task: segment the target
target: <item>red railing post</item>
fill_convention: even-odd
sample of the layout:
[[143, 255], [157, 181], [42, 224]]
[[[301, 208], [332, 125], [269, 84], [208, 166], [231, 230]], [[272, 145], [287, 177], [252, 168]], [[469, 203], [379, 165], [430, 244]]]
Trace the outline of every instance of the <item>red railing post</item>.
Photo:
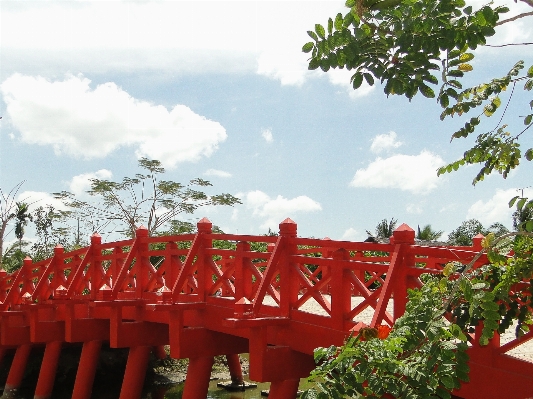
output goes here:
[[482, 246], [482, 242], [485, 237], [485, 236], [481, 234], [478, 234], [472, 238], [472, 246], [474, 251], [481, 251], [483, 247]]
[[334, 261], [333, 265], [330, 267], [331, 273], [331, 281], [330, 285], [331, 289], [331, 310], [332, 328], [340, 330], [344, 330], [345, 315], [349, 313], [351, 309], [351, 285], [347, 275], [347, 271], [343, 266], [343, 260], [349, 259], [349, 253], [344, 249], [340, 249], [332, 253], [332, 257]]
[[408, 267], [414, 266], [414, 255], [406, 248], [415, 244], [415, 231], [405, 224], [401, 224], [393, 233], [394, 245], [400, 245], [400, 249], [398, 269], [395, 271], [395, 275], [391, 282], [393, 285], [392, 291], [394, 300], [394, 320], [395, 320], [404, 314], [407, 301], [407, 291]]
[[141, 225], [136, 231], [136, 239], [138, 243], [137, 250], [136, 275], [136, 298], [141, 299], [145, 290], [146, 290], [150, 279], [149, 275], [151, 270], [149, 263], [149, 246], [147, 241], [149, 234], [148, 229]]
[[[101, 261], [97, 261], [96, 257], [101, 254], [101, 250], [102, 240], [101, 236], [95, 231], [90, 238], [90, 246], [86, 255], [90, 257], [89, 262], [91, 262], [91, 266], [87, 271], [90, 283], [90, 296], [93, 300], [95, 299], [99, 289], [104, 283], [103, 279], [103, 275], [105, 275], [105, 270], [102, 269], [101, 265]], [[83, 273], [83, 270], [80, 272]]]
[[290, 256], [296, 254], [297, 248], [296, 244], [291, 244], [291, 238], [297, 238], [297, 224], [289, 218], [287, 218], [279, 224], [279, 233], [281, 238], [282, 252], [281, 259], [279, 260], [280, 282], [280, 306], [281, 316], [289, 317], [292, 304], [298, 301], [299, 286], [298, 276], [294, 275], [293, 269], [291, 266]]
[[250, 300], [252, 296], [252, 272], [250, 266], [250, 259], [242, 254], [246, 251], [250, 251], [250, 243], [241, 241], [237, 243], [234, 262], [235, 268], [235, 299], [238, 300], [244, 297]]
[[212, 247], [212, 240], [205, 238], [205, 235], [212, 234], [212, 224], [208, 219], [204, 217], [197, 224], [197, 237], [200, 241], [199, 243], [196, 262], [197, 274], [198, 294], [201, 301], [206, 301], [206, 296], [213, 283], [211, 273], [209, 273], [206, 263], [208, 255], [205, 254], [204, 249]]

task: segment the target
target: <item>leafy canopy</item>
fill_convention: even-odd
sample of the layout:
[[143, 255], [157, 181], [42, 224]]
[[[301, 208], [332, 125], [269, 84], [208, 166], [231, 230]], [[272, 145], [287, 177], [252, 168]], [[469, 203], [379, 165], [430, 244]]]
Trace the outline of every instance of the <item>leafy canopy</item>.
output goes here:
[[[503, 6], [494, 7], [491, 2], [475, 10], [463, 0], [346, 0], [346, 6], [350, 11], [328, 19], [327, 25], [316, 24], [314, 30], [307, 32], [312, 40], [303, 46], [302, 51], [310, 54], [309, 69], [321, 69], [326, 72], [332, 68], [352, 70], [351, 82], [354, 89], [360, 88], [364, 80], [371, 87], [377, 81], [382, 84], [386, 95], [401, 95], [411, 99], [419, 93], [428, 98], [435, 98], [443, 109], [441, 119], [476, 112], [461, 128], [452, 134], [451, 140], [468, 137], [479, 129], [483, 118], [489, 118], [501, 111], [500, 117], [492, 129], [478, 133], [474, 146], [466, 150], [462, 158], [440, 168], [438, 174], [454, 172], [464, 165], [478, 164], [481, 168], [472, 181], [474, 185], [495, 171], [506, 178], [511, 170], [517, 167], [522, 159], [533, 160], [533, 147], [522, 151], [519, 141], [533, 124], [533, 99], [522, 107], [523, 128], [512, 133], [504, 120], [511, 100], [516, 90], [532, 91], [533, 87], [533, 66], [526, 67], [523, 61], [517, 61], [504, 76], [464, 89], [461, 81], [465, 74], [473, 70], [472, 61], [479, 46], [487, 45], [487, 39], [495, 34], [497, 26], [524, 17], [533, 16], [533, 11], [504, 20], [500, 18], [510, 10]], [[517, 203], [519, 209], [533, 207], [533, 200]], [[526, 4], [533, 7], [533, 0], [520, 0]]]
[[165, 172], [160, 161], [143, 158], [139, 160], [139, 167], [145, 171], [137, 174], [133, 177], [125, 177], [119, 182], [103, 179], [91, 178], [91, 188], [87, 193], [96, 198], [94, 202], [84, 201], [76, 198], [72, 193], [66, 192], [55, 193], [56, 198], [62, 199], [71, 209], [76, 212], [78, 217], [90, 223], [93, 231], [101, 231], [105, 228], [123, 229], [118, 231], [133, 237], [136, 229], [143, 224], [152, 236], [164, 226], [169, 224], [181, 213], [193, 213], [200, 207], [210, 205], [232, 205], [241, 203], [238, 197], [226, 193], [209, 195], [203, 191], [205, 187], [213, 186], [210, 182], [199, 178], [190, 180], [188, 184], [183, 184], [174, 181], [160, 179]]

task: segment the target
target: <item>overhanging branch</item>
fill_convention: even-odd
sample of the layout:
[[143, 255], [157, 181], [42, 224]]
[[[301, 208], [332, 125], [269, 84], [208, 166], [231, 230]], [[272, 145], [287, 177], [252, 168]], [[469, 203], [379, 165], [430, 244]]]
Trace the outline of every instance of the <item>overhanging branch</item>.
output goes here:
[[[510, 22], [515, 21], [515, 20], [529, 16], [533, 16], [533, 11], [530, 12], [522, 13], [510, 18], [497, 22], [496, 25], [497, 26]], [[525, 2], [527, 3], [533, 7], [533, 1], [529, 0]], [[526, 0], [521, 0], [524, 1]]]

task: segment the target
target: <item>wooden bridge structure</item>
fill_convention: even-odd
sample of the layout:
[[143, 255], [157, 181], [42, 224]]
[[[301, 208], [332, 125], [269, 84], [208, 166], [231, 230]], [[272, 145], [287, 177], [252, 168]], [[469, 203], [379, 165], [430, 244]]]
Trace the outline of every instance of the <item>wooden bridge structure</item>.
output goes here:
[[[414, 231], [405, 224], [396, 229], [388, 244], [339, 241], [297, 237], [297, 224], [289, 219], [281, 222], [279, 236], [212, 234], [212, 223], [204, 218], [197, 223], [197, 233], [174, 236], [149, 237], [146, 228], [138, 229], [134, 239], [102, 244], [100, 235], [94, 234], [88, 247], [69, 252], [57, 247], [52, 258], [34, 263], [27, 257], [22, 268], [11, 274], [0, 271], [0, 355], [9, 350], [15, 350], [4, 392], [20, 388], [31, 347], [45, 346], [34, 399], [50, 398], [54, 384], [59, 356], [66, 343], [78, 343], [82, 348], [72, 395], [72, 399], [90, 399], [97, 362], [103, 342], [113, 348], [130, 348], [119, 399], [139, 399], [151, 350], [163, 357], [162, 346], [169, 345], [171, 357], [190, 359], [183, 395], [183, 399], [205, 399], [214, 356], [226, 355], [233, 381], [243, 381], [238, 354], [249, 353], [249, 378], [259, 382], [271, 382], [270, 397], [274, 399], [295, 399], [300, 378], [306, 377], [314, 367], [313, 350], [319, 346], [341, 345], [348, 334], [365, 326], [390, 325], [405, 311], [407, 288], [421, 286], [419, 276], [424, 273], [440, 274], [445, 264], [451, 261], [467, 263], [479, 252], [482, 237], [475, 237], [473, 247], [433, 247], [416, 245]], [[533, 362], [512, 356], [508, 353], [533, 337], [533, 332], [501, 345], [497, 336], [484, 348], [474, 343], [470, 350], [470, 381], [455, 394], [468, 399], [523, 399], [533, 397]], [[476, 267], [486, 263], [486, 256], [477, 260]], [[308, 311], [311, 301], [319, 311]]]

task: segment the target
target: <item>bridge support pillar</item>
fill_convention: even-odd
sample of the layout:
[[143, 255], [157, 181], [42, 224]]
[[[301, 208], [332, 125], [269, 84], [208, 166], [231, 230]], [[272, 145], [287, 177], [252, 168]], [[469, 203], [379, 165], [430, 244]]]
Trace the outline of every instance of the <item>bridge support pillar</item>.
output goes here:
[[75, 381], [72, 399], [90, 399], [98, 360], [101, 348], [101, 341], [88, 341], [83, 344], [82, 351]]
[[199, 358], [190, 358], [183, 393], [182, 399], [197, 399], [207, 397], [211, 372], [214, 361], [214, 357], [201, 357]]
[[35, 393], [34, 399], [49, 399], [51, 396], [55, 380], [57, 368], [62, 346], [62, 341], [54, 341], [46, 344], [44, 355], [41, 366]]
[[159, 359], [166, 359], [167, 355], [164, 345], [157, 345], [152, 348], [154, 355]]
[[231, 378], [232, 384], [242, 384], [244, 380], [240, 360], [238, 354], [227, 354], [226, 357]]
[[12, 391], [18, 389], [21, 385], [28, 358], [31, 351], [31, 345], [25, 344], [17, 347], [10, 369], [5, 386], [4, 391], [4, 395], [8, 394]]
[[298, 390], [299, 383], [299, 379], [288, 380], [278, 381], [272, 382], [270, 388], [269, 395], [268, 395], [270, 399], [292, 399], [296, 398]]
[[124, 378], [119, 399], [139, 399], [141, 396], [143, 386], [150, 353], [152, 348], [149, 346], [130, 347]]

